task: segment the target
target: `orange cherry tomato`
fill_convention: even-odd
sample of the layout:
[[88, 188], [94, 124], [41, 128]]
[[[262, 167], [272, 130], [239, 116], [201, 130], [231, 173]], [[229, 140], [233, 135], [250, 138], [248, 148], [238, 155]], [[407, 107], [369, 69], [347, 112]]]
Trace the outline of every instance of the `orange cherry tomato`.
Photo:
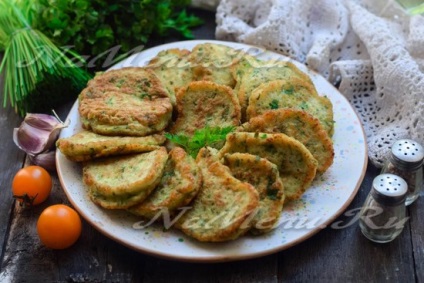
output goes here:
[[47, 207], [41, 214], [37, 222], [37, 232], [42, 243], [47, 247], [53, 249], [65, 249], [73, 245], [77, 241], [80, 236], [82, 228], [81, 220], [77, 212], [73, 209], [66, 205], [58, 204]]
[[12, 184], [12, 189], [13, 195], [21, 204], [26, 205], [37, 205], [43, 202], [47, 199], [50, 194], [52, 186], [52, 180], [50, 174], [43, 168], [39, 166], [28, 166], [19, 170], [14, 177]]

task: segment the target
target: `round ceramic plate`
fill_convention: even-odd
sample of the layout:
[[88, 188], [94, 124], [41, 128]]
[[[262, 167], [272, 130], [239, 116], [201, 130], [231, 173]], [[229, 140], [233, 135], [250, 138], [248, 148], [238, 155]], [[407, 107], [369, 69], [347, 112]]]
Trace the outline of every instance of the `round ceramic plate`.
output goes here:
[[[328, 82], [320, 75], [307, 69], [303, 64], [291, 61], [311, 77], [320, 95], [327, 95], [332, 102], [334, 109], [335, 130], [333, 138], [335, 153], [334, 163], [324, 175], [316, 179], [300, 200], [291, 203], [285, 206], [278, 227], [270, 233], [259, 236], [246, 235], [236, 240], [224, 243], [201, 243], [172, 228], [165, 230], [163, 226], [147, 225], [138, 218], [124, 211], [106, 210], [94, 204], [87, 195], [82, 182], [82, 169], [80, 164], [69, 161], [58, 150], [56, 156], [57, 168], [60, 181], [71, 203], [87, 221], [105, 235], [129, 247], [139, 251], [168, 258], [190, 261], [202, 261], [207, 262], [237, 260], [257, 257], [277, 252], [302, 242], [330, 224], [339, 215], [345, 210], [355, 196], [364, 176], [367, 163], [367, 152], [364, 134], [360, 121], [348, 101]], [[133, 55], [111, 68], [114, 69], [132, 66], [143, 66], [161, 50], [173, 48], [182, 48], [191, 49], [198, 43], [213, 42], [244, 50], [262, 59], [290, 60], [281, 55], [243, 44], [217, 41], [196, 40], [179, 42], [158, 46]], [[60, 137], [68, 137], [80, 131], [81, 125], [76, 101], [68, 116], [71, 122], [70, 126], [62, 130]]]

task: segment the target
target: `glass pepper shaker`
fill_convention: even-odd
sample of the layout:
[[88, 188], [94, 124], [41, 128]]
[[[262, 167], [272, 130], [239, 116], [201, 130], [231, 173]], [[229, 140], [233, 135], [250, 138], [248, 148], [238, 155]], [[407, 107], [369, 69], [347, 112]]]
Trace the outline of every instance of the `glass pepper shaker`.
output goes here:
[[381, 174], [388, 173], [397, 175], [403, 178], [408, 183], [408, 191], [406, 199], [406, 206], [410, 205], [417, 199], [424, 184], [423, 181], [423, 171], [424, 149], [418, 142], [408, 139], [403, 139], [395, 142], [392, 146], [391, 151], [382, 169]]
[[408, 190], [406, 181], [400, 177], [392, 174], [380, 174], [373, 180], [372, 187], [360, 212], [359, 226], [363, 235], [372, 241], [380, 243], [385, 243], [393, 240], [402, 232], [404, 225], [408, 219], [406, 216], [406, 211], [405, 200]]

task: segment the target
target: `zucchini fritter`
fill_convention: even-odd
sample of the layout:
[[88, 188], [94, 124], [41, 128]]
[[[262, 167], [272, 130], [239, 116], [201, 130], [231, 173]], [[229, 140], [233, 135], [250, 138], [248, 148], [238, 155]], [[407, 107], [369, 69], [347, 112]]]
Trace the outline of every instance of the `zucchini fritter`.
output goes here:
[[334, 130], [333, 127], [333, 113], [331, 100], [324, 96], [319, 96], [309, 84], [302, 80], [293, 77], [291, 80], [279, 80], [267, 82], [262, 84], [254, 90], [250, 96], [249, 103], [247, 110], [247, 118], [249, 119], [257, 116], [269, 110], [284, 108], [292, 108], [305, 111], [318, 119], [331, 138]]
[[262, 157], [267, 159], [278, 166], [279, 172], [284, 185], [286, 200], [292, 200], [300, 198], [303, 193], [309, 186], [313, 180], [316, 174], [317, 165], [317, 161], [303, 144], [293, 138], [281, 133], [276, 134], [258, 133], [235, 132], [227, 135], [226, 143], [218, 155], [223, 156], [227, 153], [248, 153]]
[[264, 62], [249, 54], [244, 52], [241, 52], [235, 62], [230, 68], [231, 73], [236, 83], [234, 87], [234, 92], [237, 94], [245, 74], [252, 69], [255, 68], [265, 67], [266, 62], [265, 64]]
[[193, 80], [193, 76], [190, 64], [188, 57], [191, 51], [184, 49], [168, 49], [160, 52], [152, 59], [146, 67], [153, 70], [160, 80], [168, 92], [171, 99], [171, 102], [174, 106], [176, 103], [176, 93], [180, 87], [185, 86]]
[[304, 85], [309, 85], [311, 91], [312, 91], [316, 94], [315, 88], [310, 78], [306, 74], [301, 71], [293, 64], [289, 62], [275, 61], [269, 62], [265, 61], [258, 67], [249, 69], [243, 74], [241, 78], [241, 82], [236, 93], [238, 97], [243, 113], [245, 113], [249, 102], [249, 99], [253, 91], [259, 86], [264, 83], [276, 80], [290, 80], [297, 78], [302, 81]]
[[206, 81], [191, 82], [189, 85], [179, 90], [177, 94], [177, 108], [178, 116], [176, 121], [171, 130], [172, 133], [179, 134], [192, 135], [197, 130], [206, 126], [215, 127], [238, 126], [240, 123], [240, 106], [237, 99], [233, 94], [232, 89], [226, 86]]
[[218, 242], [232, 240], [240, 236], [248, 230], [247, 225], [243, 225], [248, 216], [255, 210], [258, 205], [258, 193], [252, 185], [240, 181], [233, 177], [228, 167], [225, 166], [218, 160], [214, 149], [208, 148], [202, 148], [197, 157], [196, 161], [202, 173], [203, 179], [203, 183], [197, 196], [194, 200], [192, 208], [185, 213], [177, 222], [177, 227], [186, 234], [202, 242]]
[[143, 201], [160, 182], [168, 156], [166, 149], [162, 147], [158, 149], [150, 152], [116, 157], [110, 157], [87, 162], [83, 168], [83, 181], [88, 190], [88, 194], [93, 202], [107, 209], [125, 209]]
[[172, 112], [172, 106], [168, 94], [157, 77], [152, 70], [141, 68], [123, 68], [123, 69], [108, 71], [93, 78], [79, 96], [79, 112], [83, 127], [96, 133], [106, 135], [120, 135], [143, 136], [162, 131], [168, 124], [171, 118]]
[[187, 205], [196, 195], [200, 187], [202, 179], [201, 176], [200, 171], [194, 159], [181, 148], [179, 147], [175, 147], [169, 152], [169, 156], [165, 167], [163, 175], [159, 184], [149, 196], [148, 198], [141, 203], [130, 208], [129, 211], [134, 214], [148, 218], [153, 218], [162, 208], [166, 208], [171, 213], [179, 207]]
[[259, 192], [259, 205], [254, 214], [250, 231], [255, 234], [265, 233], [273, 229], [275, 224], [278, 222], [283, 207], [284, 199], [284, 186], [279, 176], [279, 172], [277, 166], [266, 159], [254, 155], [243, 153], [224, 154], [224, 164], [228, 166], [233, 176], [242, 181], [251, 184]]
[[221, 85], [225, 85], [230, 87], [234, 87], [235, 81], [231, 73], [230, 67], [233, 65], [237, 56], [240, 52], [227, 46], [219, 44], [207, 43], [199, 44], [194, 47], [189, 57], [193, 73], [193, 77], [195, 81], [211, 81]]
[[56, 143], [57, 147], [69, 160], [79, 162], [91, 160], [96, 158], [117, 155], [121, 155], [133, 153], [138, 153], [150, 151], [160, 148], [160, 145], [164, 143], [166, 139], [163, 135], [156, 134], [154, 135], [143, 137], [131, 137], [109, 136], [100, 135], [89, 131], [84, 130], [70, 137], [59, 139]]
[[257, 116], [253, 118], [248, 122], [239, 127], [238, 131], [243, 132], [279, 133], [282, 133], [294, 138], [304, 144], [318, 162], [317, 173], [324, 173], [333, 162], [334, 156], [334, 152], [333, 143], [319, 121], [306, 112], [301, 110], [292, 109], [286, 108], [288, 109], [281, 109], [265, 111], [262, 115]]

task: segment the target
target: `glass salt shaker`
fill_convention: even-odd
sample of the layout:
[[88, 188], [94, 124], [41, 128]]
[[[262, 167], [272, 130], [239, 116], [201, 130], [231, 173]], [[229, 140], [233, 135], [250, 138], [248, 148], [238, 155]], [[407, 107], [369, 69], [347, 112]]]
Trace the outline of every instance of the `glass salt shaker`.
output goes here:
[[373, 180], [372, 187], [360, 212], [359, 226], [363, 235], [372, 241], [380, 243], [385, 243], [393, 240], [402, 232], [404, 225], [408, 219], [406, 216], [406, 211], [405, 200], [408, 190], [406, 181], [400, 177], [392, 174], [380, 174]]
[[382, 169], [381, 173], [389, 173], [397, 175], [403, 178], [408, 183], [408, 191], [406, 199], [406, 206], [412, 204], [419, 196], [421, 190], [424, 185], [423, 178], [423, 171], [424, 149], [418, 142], [408, 139], [403, 139], [395, 142], [392, 146], [391, 151]]

